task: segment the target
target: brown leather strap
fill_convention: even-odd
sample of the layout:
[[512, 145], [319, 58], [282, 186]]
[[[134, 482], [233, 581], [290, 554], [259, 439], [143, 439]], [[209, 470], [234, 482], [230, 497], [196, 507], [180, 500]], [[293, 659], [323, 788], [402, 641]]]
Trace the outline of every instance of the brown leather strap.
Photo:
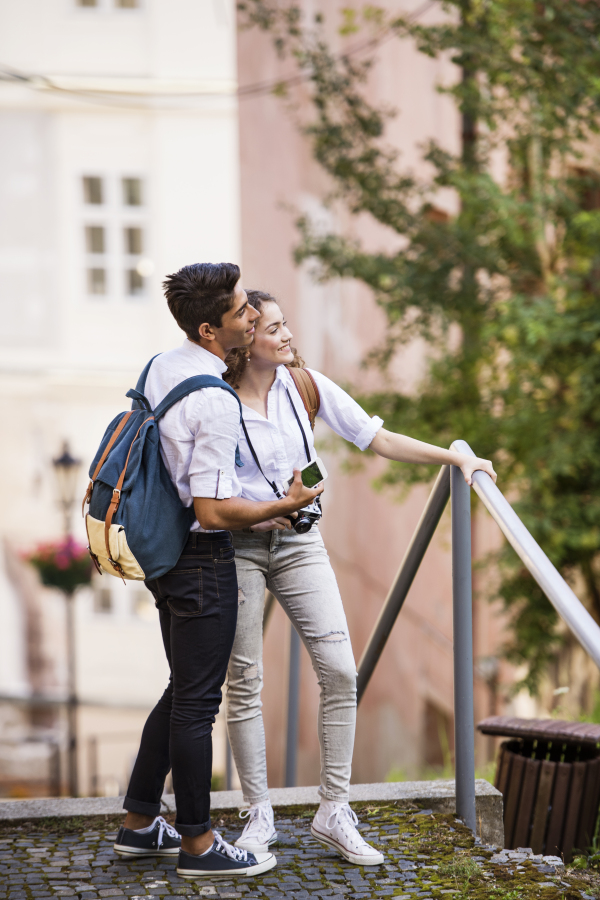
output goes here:
[[94, 483], [111, 449], [128, 420], [134, 411], [132, 410], [124, 415], [114, 432], [103, 453], [97, 465], [82, 502], [82, 517], [84, 514], [85, 504], [90, 502], [93, 489]]
[[113, 490], [113, 495], [107, 513], [105, 521], [105, 542], [108, 560], [116, 571], [124, 578], [122, 569], [120, 565], [112, 559], [109, 541], [110, 528], [113, 517], [117, 510], [120, 503], [121, 491], [125, 478], [130, 457], [134, 444], [138, 437], [143, 426], [149, 421], [153, 420], [155, 416], [149, 416], [140, 426], [131, 444], [126, 460], [125, 465], [120, 475], [116, 486]]
[[288, 367], [289, 372], [301, 397], [304, 406], [308, 415], [312, 431], [314, 430], [316, 417], [319, 411], [320, 405], [320, 396], [318, 388], [312, 375], [305, 369], [294, 367]]
[[87, 518], [88, 520], [89, 513], [88, 516], [85, 516], [85, 522], [86, 530], [88, 541], [88, 545], [87, 549], [98, 573], [98, 574], [102, 575], [103, 574], [98, 557], [91, 549], [91, 542], [89, 532], [88, 523]]

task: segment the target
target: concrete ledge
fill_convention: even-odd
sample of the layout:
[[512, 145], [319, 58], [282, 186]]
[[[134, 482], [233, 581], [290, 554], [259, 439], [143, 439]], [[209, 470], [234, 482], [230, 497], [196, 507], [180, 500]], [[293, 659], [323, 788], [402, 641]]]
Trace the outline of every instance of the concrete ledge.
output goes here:
[[[416, 804], [434, 812], [451, 813], [455, 811], [455, 783], [452, 779], [442, 781], [398, 782], [350, 785], [350, 802], [393, 803], [400, 808]], [[123, 814], [123, 797], [106, 798], [51, 798], [35, 800], [0, 800], [0, 821], [41, 819], [51, 817], [65, 818]], [[485, 843], [504, 847], [503, 806], [501, 793], [485, 780], [477, 779], [476, 785], [477, 834]], [[318, 787], [275, 788], [270, 791], [271, 801], [274, 807], [302, 806], [316, 805], [319, 801]], [[211, 793], [211, 810], [237, 809], [243, 805], [242, 791], [222, 791]], [[175, 795], [163, 795], [163, 802], [166, 812], [175, 812]]]

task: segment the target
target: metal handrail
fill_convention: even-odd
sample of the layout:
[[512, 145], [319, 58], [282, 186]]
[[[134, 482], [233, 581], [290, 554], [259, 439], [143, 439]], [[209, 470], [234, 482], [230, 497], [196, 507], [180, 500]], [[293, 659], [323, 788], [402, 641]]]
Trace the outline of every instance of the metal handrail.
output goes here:
[[415, 531], [363, 653], [358, 666], [357, 691], [357, 701], [360, 702], [390, 634], [444, 510], [450, 495], [450, 466], [443, 466], [440, 471]]
[[[521, 521], [509, 503], [488, 475], [481, 471], [476, 471], [473, 478], [474, 488], [484, 505], [496, 522], [513, 548], [561, 617], [600, 669], [600, 627], [592, 617]], [[460, 452], [475, 456], [472, 450], [464, 440], [454, 441], [452, 447]]]
[[[452, 499], [452, 567], [454, 657], [454, 698], [456, 785], [456, 812], [474, 832], [476, 823], [475, 804], [472, 608], [471, 562], [470, 491], [460, 470], [454, 466], [442, 466], [423, 513], [362, 655], [358, 668], [357, 691], [360, 702], [428, 547], [450, 495]], [[562, 618], [600, 669], [600, 628], [535, 540], [487, 473], [477, 470], [473, 476], [473, 487], [509, 542]], [[452, 443], [452, 450], [474, 456], [474, 452], [465, 441], [458, 440]]]

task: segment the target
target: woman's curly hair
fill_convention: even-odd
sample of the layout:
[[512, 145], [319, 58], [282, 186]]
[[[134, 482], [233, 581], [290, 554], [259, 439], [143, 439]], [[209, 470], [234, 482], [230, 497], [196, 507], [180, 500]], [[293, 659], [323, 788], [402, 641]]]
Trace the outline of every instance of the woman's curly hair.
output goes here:
[[[249, 346], [236, 348], [230, 351], [225, 361], [228, 366], [227, 370], [222, 377], [235, 389], [239, 387], [243, 373], [247, 364], [251, 350], [251, 345]], [[270, 302], [278, 303], [277, 299], [270, 294], [266, 292], [258, 290], [246, 290], [248, 301], [255, 309], [262, 313], [263, 304]], [[293, 361], [287, 364], [289, 367], [304, 368], [305, 364], [303, 359], [299, 356], [295, 348], [291, 347], [294, 357]]]

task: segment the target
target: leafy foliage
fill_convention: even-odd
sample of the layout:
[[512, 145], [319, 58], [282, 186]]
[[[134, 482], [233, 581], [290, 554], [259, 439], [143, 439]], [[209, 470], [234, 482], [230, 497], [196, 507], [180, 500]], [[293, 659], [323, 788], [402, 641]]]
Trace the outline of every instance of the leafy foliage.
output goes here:
[[[458, 80], [442, 90], [452, 97], [462, 116], [462, 149], [459, 156], [432, 142], [424, 151], [434, 176], [424, 183], [401, 171], [395, 150], [385, 144], [385, 126], [391, 112], [370, 105], [364, 89], [373, 58], [361, 61], [351, 52], [333, 52], [320, 14], [308, 22], [297, 5], [250, 0], [240, 5], [245, 24], [269, 31], [280, 54], [294, 56], [309, 85], [314, 115], [305, 130], [315, 158], [331, 177], [332, 192], [326, 203], [343, 202], [353, 214], [367, 213], [401, 239], [399, 252], [370, 253], [341, 234], [322, 230], [301, 216], [296, 261], [312, 260], [318, 279], [356, 278], [370, 288], [388, 320], [387, 339], [374, 358], [384, 371], [400, 344], [419, 334], [434, 347], [426, 379], [415, 396], [395, 389], [360, 399], [366, 408], [383, 414], [389, 427], [438, 444], [463, 436], [481, 456], [494, 456], [503, 488], [519, 495], [518, 512], [564, 576], [585, 587], [584, 602], [600, 622], [600, 177], [594, 173], [590, 139], [600, 124], [600, 5], [590, 0], [447, 0], [441, 4], [448, 14], [442, 23], [432, 26], [391, 16], [375, 6], [342, 11], [341, 36], [367, 28], [372, 46], [392, 35], [409, 38], [428, 56], [448, 55], [457, 66]], [[528, 664], [527, 684], [533, 691], [562, 641], [553, 608], [509, 551], [500, 593], [512, 616], [514, 639], [509, 649], [510, 659]], [[429, 480], [430, 469], [390, 464], [383, 481], [390, 485]], [[492, 177], [491, 158], [502, 147], [508, 162], [503, 180]], [[438, 208], [441, 189], [455, 197], [457, 213], [449, 216]], [[457, 349], [446, 338], [451, 327], [462, 336]]]
[[34, 552], [24, 558], [38, 570], [43, 584], [60, 589], [67, 594], [72, 594], [79, 586], [89, 584], [92, 578], [92, 562], [86, 547], [76, 542], [71, 536], [60, 541], [48, 542], [39, 545]]

